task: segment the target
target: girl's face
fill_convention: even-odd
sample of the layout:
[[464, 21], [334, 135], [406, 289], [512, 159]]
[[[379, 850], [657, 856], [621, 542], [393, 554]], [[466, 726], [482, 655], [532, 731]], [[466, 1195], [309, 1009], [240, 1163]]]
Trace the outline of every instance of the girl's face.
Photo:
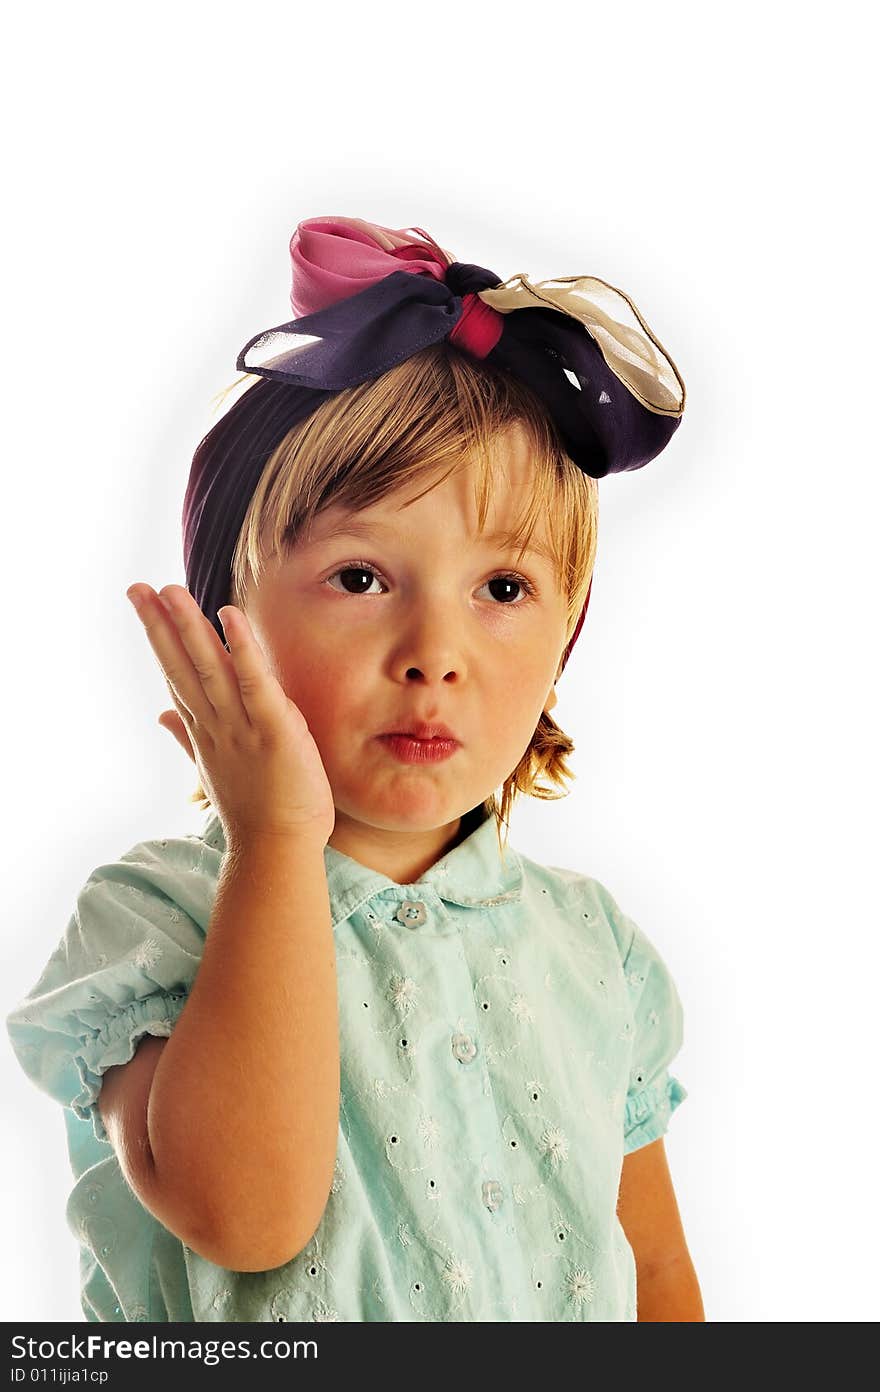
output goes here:
[[[396, 492], [357, 514], [336, 505], [317, 515], [310, 536], [300, 538], [288, 556], [271, 560], [258, 587], [251, 586], [245, 607], [251, 626], [281, 686], [303, 713], [321, 755], [334, 796], [336, 823], [329, 844], [401, 883], [412, 883], [456, 841], [461, 815], [497, 790], [522, 757], [553, 691], [565, 642], [566, 604], [549, 555], [528, 552], [517, 566], [517, 549], [489, 539], [493, 532], [511, 529], [528, 500], [532, 479], [528, 441], [518, 425], [497, 443], [497, 467], [501, 472], [482, 538], [477, 536], [472, 463], [412, 503]], [[460, 745], [445, 761], [402, 763], [378, 735], [415, 721], [445, 723]], [[548, 547], [544, 518], [533, 532], [532, 547]], [[514, 571], [530, 584], [510, 579]]]

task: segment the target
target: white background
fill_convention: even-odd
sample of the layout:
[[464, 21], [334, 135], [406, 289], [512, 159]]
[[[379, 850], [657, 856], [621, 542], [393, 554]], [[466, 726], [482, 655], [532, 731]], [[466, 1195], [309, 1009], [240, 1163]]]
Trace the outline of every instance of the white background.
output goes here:
[[[877, 585], [877, 339], [876, 106], [865, 6], [631, 4], [624, 5], [236, 6], [215, 3], [17, 7], [9, 16], [4, 64], [4, 494], [4, 857], [3, 1014], [34, 985], [91, 870], [147, 838], [202, 830], [191, 763], [156, 718], [170, 704], [163, 677], [124, 591], [135, 581], [184, 583], [179, 516], [193, 449], [216, 417], [211, 398], [236, 377], [235, 355], [256, 331], [290, 318], [288, 240], [300, 219], [334, 213], [426, 229], [458, 256], [506, 276], [595, 274], [626, 290], [677, 364], [689, 394], [683, 424], [666, 451], [645, 469], [601, 481], [599, 552], [589, 616], [559, 690], [556, 719], [575, 738], [577, 783], [567, 800], [517, 806], [510, 841], [533, 858], [597, 876], [664, 954], [685, 1005], [685, 1042], [673, 1070], [690, 1094], [671, 1120], [666, 1149], [709, 1321], [864, 1321], [877, 1319]], [[4, 1246], [0, 1285], [4, 1320], [80, 1320], [76, 1243], [64, 1220], [70, 1177], [61, 1109], [23, 1075], [2, 1034]]]

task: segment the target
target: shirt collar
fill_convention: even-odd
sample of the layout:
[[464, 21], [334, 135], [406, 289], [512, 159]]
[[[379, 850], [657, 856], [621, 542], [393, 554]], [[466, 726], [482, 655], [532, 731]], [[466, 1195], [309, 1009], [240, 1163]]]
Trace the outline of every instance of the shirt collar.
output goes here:
[[[494, 816], [484, 814], [461, 841], [424, 872], [417, 883], [402, 885], [380, 872], [364, 865], [329, 845], [324, 848], [325, 865], [332, 919], [334, 929], [363, 903], [378, 894], [390, 890], [407, 890], [409, 898], [418, 899], [420, 889], [430, 888], [442, 901], [465, 907], [484, 907], [521, 900], [523, 890], [523, 871], [520, 857], [509, 844], [500, 853]], [[202, 839], [221, 851], [225, 850], [225, 840], [219, 815], [210, 813]], [[469, 825], [479, 814], [474, 811], [466, 815]]]

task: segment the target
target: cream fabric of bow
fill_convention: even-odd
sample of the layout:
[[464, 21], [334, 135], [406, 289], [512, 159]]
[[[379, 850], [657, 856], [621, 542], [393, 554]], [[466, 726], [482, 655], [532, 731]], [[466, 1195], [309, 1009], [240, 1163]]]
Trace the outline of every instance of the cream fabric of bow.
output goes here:
[[596, 277], [574, 276], [531, 282], [525, 273], [518, 273], [497, 287], [477, 292], [479, 298], [492, 308], [502, 313], [533, 307], [553, 308], [580, 321], [594, 338], [609, 368], [643, 406], [658, 414], [677, 418], [683, 415], [686, 397], [685, 385], [672, 359], [652, 332], [634, 304], [624, 292]]

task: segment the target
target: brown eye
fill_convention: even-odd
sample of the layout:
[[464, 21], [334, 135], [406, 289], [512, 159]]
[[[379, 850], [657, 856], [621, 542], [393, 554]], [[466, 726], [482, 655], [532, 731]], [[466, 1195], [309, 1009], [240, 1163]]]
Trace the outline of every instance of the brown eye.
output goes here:
[[354, 595], [366, 595], [371, 581], [380, 579], [370, 565], [354, 562], [340, 568], [327, 578], [328, 583], [337, 576], [347, 577], [357, 577], [361, 580], [365, 577], [369, 577], [366, 586], [356, 583], [349, 588], [348, 579], [343, 580], [344, 592]]
[[[516, 587], [524, 591], [528, 599], [533, 597], [536, 592], [530, 582], [520, 575], [513, 573], [507, 573], [494, 577], [485, 583], [490, 586], [498, 586], [498, 591], [494, 597], [507, 599], [510, 594], [511, 587]], [[513, 603], [505, 603], [505, 607], [514, 607], [527, 601], [521, 599]]]

